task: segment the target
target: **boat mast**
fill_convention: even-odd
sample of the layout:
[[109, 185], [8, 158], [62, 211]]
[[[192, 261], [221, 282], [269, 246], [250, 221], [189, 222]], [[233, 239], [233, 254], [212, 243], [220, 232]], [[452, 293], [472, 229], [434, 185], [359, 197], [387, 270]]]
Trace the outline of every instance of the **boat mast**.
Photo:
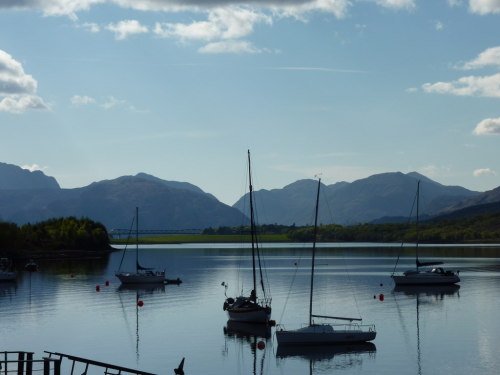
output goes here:
[[416, 216], [416, 269], [418, 272], [419, 262], [418, 256], [419, 236], [419, 193], [420, 185], [420, 181], [419, 179], [417, 185], [417, 189]]
[[139, 246], [138, 229], [139, 231], [139, 222], [138, 207], [136, 207], [136, 273], [138, 272], [139, 266], [138, 250]]
[[248, 163], [249, 185], [250, 211], [250, 217], [251, 235], [252, 255], [253, 277], [253, 289], [254, 293], [250, 296], [256, 300], [256, 272], [255, 255], [255, 251], [256, 234], [254, 217], [253, 200], [253, 188], [252, 184], [251, 165], [250, 152], [248, 149]]
[[313, 295], [314, 276], [315, 262], [315, 253], [317, 233], [317, 224], [319, 204], [319, 196], [320, 192], [321, 178], [319, 178], [318, 181], [317, 194], [316, 199], [315, 214], [314, 229], [313, 238], [312, 257], [311, 272], [310, 295], [309, 318], [309, 325], [312, 325], [312, 317]]

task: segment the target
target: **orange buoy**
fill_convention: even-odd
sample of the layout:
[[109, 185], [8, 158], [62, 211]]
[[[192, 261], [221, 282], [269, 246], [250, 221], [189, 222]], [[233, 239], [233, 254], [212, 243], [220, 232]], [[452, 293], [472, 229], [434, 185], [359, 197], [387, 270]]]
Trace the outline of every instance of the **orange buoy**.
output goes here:
[[141, 300], [140, 299], [137, 303], [138, 306], [141, 307], [144, 305], [143, 301]]
[[263, 341], [259, 341], [257, 344], [257, 348], [260, 350], [263, 350], [265, 347], [265, 343]]
[[379, 299], [380, 301], [384, 301], [384, 294], [380, 294], [379, 297]]

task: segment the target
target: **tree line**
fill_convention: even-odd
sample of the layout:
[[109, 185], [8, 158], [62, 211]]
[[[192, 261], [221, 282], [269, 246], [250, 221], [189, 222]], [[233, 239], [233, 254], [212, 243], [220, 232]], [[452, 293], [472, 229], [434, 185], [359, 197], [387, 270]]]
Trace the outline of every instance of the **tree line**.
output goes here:
[[[444, 220], [429, 220], [418, 223], [418, 241], [424, 243], [456, 243], [479, 242], [500, 242], [500, 213], [487, 213], [464, 218]], [[414, 242], [417, 238], [417, 225], [413, 222], [401, 223], [371, 224], [367, 223], [347, 226], [335, 224], [323, 225], [318, 226], [317, 240], [321, 242]], [[291, 242], [311, 242], [313, 238], [313, 227], [309, 226], [305, 227], [288, 226], [273, 224], [275, 225], [257, 225], [257, 233], [262, 234], [286, 234]], [[251, 231], [247, 225], [237, 227], [221, 227], [216, 229], [210, 228], [206, 229], [203, 234], [223, 235], [228, 234], [247, 234]]]
[[4, 222], [0, 222], [0, 245], [1, 253], [7, 255], [13, 255], [38, 251], [83, 250], [104, 250], [109, 248], [109, 238], [106, 228], [100, 223], [91, 220], [87, 218], [66, 217], [51, 219], [34, 224], [26, 224], [19, 226], [13, 223]]

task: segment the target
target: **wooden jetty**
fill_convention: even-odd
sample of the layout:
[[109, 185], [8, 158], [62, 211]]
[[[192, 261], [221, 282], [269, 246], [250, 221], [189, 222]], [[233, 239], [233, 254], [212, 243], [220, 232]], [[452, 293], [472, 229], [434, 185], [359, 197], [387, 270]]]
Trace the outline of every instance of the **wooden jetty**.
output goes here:
[[[84, 370], [82, 374], [79, 370], [77, 375], [87, 375], [90, 366], [102, 369], [104, 375], [158, 375], [147, 372], [124, 367], [66, 354], [46, 351], [47, 355], [39, 359], [33, 359], [34, 353], [23, 351], [5, 351], [0, 353], [0, 375], [32, 375], [43, 370], [43, 375], [61, 375], [61, 364], [64, 358], [72, 362], [70, 375], [74, 375], [77, 363], [84, 365]], [[177, 369], [174, 369], [174, 373], [180, 375], [184, 375], [183, 367], [184, 363], [184, 357]]]

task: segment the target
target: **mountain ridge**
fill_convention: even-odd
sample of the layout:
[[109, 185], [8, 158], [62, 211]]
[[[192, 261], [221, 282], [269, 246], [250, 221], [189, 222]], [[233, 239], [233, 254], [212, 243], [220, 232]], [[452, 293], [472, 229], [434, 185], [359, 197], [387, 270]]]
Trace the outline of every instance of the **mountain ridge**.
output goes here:
[[[135, 207], [141, 207], [141, 224], [150, 229], [202, 229], [212, 227], [245, 225], [248, 221], [248, 194], [243, 195], [233, 206], [224, 204], [211, 194], [188, 182], [168, 181], [142, 172], [132, 176], [123, 176], [109, 180], [96, 181], [86, 186], [72, 189], [61, 189], [55, 179], [39, 171], [34, 179], [32, 173], [15, 166], [5, 167], [5, 163], [0, 163], [0, 181], [4, 182], [0, 187], [0, 220], [21, 224], [40, 221], [55, 217], [67, 216], [86, 217], [103, 223], [108, 229], [119, 228], [128, 228]], [[387, 219], [406, 218], [411, 215], [417, 182], [421, 180], [420, 212], [423, 218], [452, 212], [476, 204], [500, 200], [500, 187], [484, 193], [472, 191], [459, 186], [445, 186], [418, 173], [387, 172], [373, 175], [351, 182], [344, 181], [329, 185], [322, 184], [319, 221], [322, 224], [334, 223], [344, 225], [351, 225]], [[257, 224], [305, 225], [312, 224], [315, 194], [318, 180], [302, 179], [291, 183], [279, 189], [263, 189], [254, 191]], [[1, 173], [8, 169], [8, 173]]]

